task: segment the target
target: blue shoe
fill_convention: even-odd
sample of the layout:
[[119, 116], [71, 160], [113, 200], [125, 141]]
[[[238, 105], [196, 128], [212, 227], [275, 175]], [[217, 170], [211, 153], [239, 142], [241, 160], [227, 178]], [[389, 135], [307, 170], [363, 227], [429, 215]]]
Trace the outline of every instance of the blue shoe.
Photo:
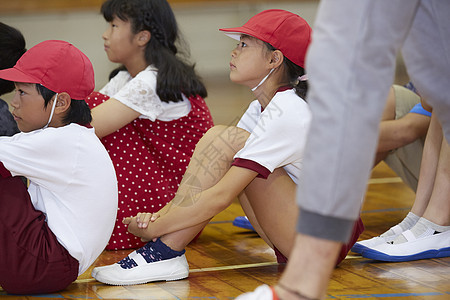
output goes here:
[[396, 244], [386, 243], [366, 249], [362, 252], [362, 256], [366, 258], [390, 262], [399, 262], [433, 258], [448, 257], [450, 256], [450, 230], [440, 233], [436, 233], [432, 235], [416, 239], [409, 229], [402, 234], [408, 241], [404, 243]]
[[233, 224], [234, 226], [255, 231], [255, 230], [250, 222], [246, 216], [237, 216], [233, 222]]

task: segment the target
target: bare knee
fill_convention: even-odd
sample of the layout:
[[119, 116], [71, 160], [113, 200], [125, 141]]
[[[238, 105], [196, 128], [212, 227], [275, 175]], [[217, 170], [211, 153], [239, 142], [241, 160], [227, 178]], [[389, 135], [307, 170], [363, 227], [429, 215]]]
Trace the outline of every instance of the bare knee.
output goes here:
[[211, 143], [215, 139], [223, 133], [228, 127], [229, 126], [221, 125], [216, 125], [212, 127], [203, 135], [203, 136], [198, 143], [199, 144]]
[[202, 145], [204, 146], [214, 144], [212, 145], [222, 146], [225, 144], [232, 149], [236, 151], [240, 150], [244, 145], [250, 134], [250, 133], [242, 129], [235, 126], [217, 125], [208, 130], [205, 134], [200, 141], [198, 145]]

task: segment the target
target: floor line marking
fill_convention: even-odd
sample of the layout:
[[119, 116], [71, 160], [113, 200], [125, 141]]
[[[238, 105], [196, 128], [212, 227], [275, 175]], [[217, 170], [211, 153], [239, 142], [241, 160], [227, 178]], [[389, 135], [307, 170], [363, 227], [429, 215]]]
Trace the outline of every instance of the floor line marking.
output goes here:
[[376, 213], [385, 212], [389, 212], [406, 211], [404, 210], [408, 211], [412, 208], [410, 207], [403, 207], [398, 208], [393, 208], [383, 209], [365, 210], [361, 211], [361, 213]]
[[399, 177], [387, 177], [385, 178], [373, 178], [369, 179], [368, 184], [377, 184], [394, 183], [400, 183], [404, 181]]
[[194, 269], [190, 270], [190, 273], [205, 272], [213, 271], [230, 270], [236, 269], [251, 268], [258, 267], [271, 266], [278, 265], [278, 263], [276, 262], [267, 262], [263, 263], [258, 263], [248, 264], [236, 265], [226, 266], [216, 267], [202, 268]]

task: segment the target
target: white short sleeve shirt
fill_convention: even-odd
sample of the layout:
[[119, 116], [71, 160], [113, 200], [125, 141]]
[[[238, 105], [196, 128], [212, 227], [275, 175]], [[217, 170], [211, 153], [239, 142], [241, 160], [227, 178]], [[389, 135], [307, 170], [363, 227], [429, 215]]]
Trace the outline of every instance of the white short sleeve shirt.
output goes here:
[[251, 168], [259, 173], [262, 177], [266, 177], [277, 168], [283, 167], [296, 184], [298, 184], [298, 179], [302, 166], [303, 155], [306, 141], [311, 121], [311, 113], [307, 104], [303, 99], [296, 95], [293, 89], [278, 92], [269, 103], [263, 111], [260, 104], [257, 100], [253, 101], [236, 126], [250, 132], [250, 135], [244, 146], [235, 156], [235, 161], [233, 165], [244, 167], [250, 162]]
[[13, 176], [26, 176], [30, 182], [28, 190], [34, 207], [45, 214], [48, 225], [57, 238], [60, 244], [66, 248], [72, 257], [79, 261], [79, 274], [81, 274], [90, 266], [106, 247], [115, 224], [118, 197], [117, 182], [115, 171], [110, 158], [100, 141], [96, 136], [93, 128], [88, 128], [75, 124], [72, 124], [57, 128], [50, 127], [26, 133], [19, 133], [11, 137], [0, 137], [0, 160]]

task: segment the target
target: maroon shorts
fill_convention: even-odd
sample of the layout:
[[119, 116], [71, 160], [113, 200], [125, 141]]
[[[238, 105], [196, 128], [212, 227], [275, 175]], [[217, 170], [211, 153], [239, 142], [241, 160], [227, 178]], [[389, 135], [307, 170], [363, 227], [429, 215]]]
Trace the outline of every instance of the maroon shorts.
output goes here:
[[0, 285], [6, 292], [14, 294], [31, 294], [56, 292], [64, 289], [77, 279], [79, 264], [58, 241], [56, 237], [49, 228], [42, 212], [35, 210], [31, 202], [30, 197], [22, 180], [18, 177], [5, 177], [6, 171], [0, 162]]
[[[353, 229], [351, 237], [348, 243], [344, 244], [341, 248], [336, 264], [336, 267], [343, 260], [344, 260], [347, 254], [353, 246], [357, 241], [359, 237], [364, 230], [364, 226], [362, 221], [360, 217], [355, 223]], [[274, 249], [278, 264], [279, 263], [285, 263], [288, 261], [286, 257], [275, 247]]]

